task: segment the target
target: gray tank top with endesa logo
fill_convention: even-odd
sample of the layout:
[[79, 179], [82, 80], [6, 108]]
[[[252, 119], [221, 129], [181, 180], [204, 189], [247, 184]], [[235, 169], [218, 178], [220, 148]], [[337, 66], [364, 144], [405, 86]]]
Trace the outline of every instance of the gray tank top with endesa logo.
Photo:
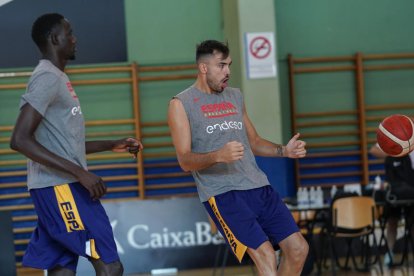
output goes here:
[[244, 155], [242, 159], [231, 163], [218, 163], [207, 168], [197, 171], [191, 171], [196, 182], [199, 195], [201, 201], [205, 202], [211, 197], [233, 190], [247, 190], [269, 185], [269, 182], [266, 176], [258, 167], [249, 143], [243, 119], [243, 98], [240, 90], [230, 87], [226, 87], [221, 93], [211, 94], [204, 93], [192, 86], [175, 96], [182, 102], [190, 124], [192, 140], [191, 146], [194, 153], [206, 153], [219, 150], [227, 143], [231, 141], [237, 141], [243, 144], [244, 148]]

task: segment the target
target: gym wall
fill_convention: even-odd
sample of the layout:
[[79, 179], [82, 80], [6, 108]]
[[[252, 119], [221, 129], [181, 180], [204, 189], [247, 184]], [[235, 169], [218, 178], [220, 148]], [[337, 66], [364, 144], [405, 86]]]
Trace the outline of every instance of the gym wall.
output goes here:
[[[341, 56], [354, 55], [357, 51], [366, 54], [377, 54], [414, 52], [414, 35], [412, 13], [414, 9], [414, 2], [410, 0], [393, 1], [387, 0], [343, 1], [315, 0], [309, 1], [303, 0], [293, 1], [275, 0], [276, 25], [277, 29], [278, 61], [280, 77], [282, 110], [283, 117], [284, 141], [290, 137], [290, 126], [289, 89], [287, 59], [289, 53], [297, 57]], [[298, 104], [304, 106], [309, 110], [316, 109], [323, 111], [331, 109], [352, 108], [353, 100], [342, 101], [344, 93], [353, 93], [352, 79], [354, 75], [347, 73], [331, 73], [328, 78], [322, 74], [318, 76], [314, 75], [310, 78], [304, 77], [301, 85], [307, 88], [306, 97], [298, 98]], [[388, 103], [406, 101], [414, 102], [414, 78], [406, 76], [414, 73], [410, 71], [374, 72], [367, 74], [365, 84], [367, 93], [366, 104], [373, 104]], [[397, 98], [393, 98], [393, 91], [401, 91]]]

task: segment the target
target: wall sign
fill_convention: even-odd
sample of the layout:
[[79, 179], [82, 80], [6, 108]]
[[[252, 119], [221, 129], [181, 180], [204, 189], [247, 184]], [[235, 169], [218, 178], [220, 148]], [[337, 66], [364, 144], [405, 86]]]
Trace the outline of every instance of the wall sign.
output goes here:
[[275, 77], [277, 74], [275, 56], [275, 49], [274, 36], [273, 32], [259, 32], [255, 33], [245, 33], [245, 49], [247, 72], [247, 77], [250, 79], [266, 78], [271, 77]]

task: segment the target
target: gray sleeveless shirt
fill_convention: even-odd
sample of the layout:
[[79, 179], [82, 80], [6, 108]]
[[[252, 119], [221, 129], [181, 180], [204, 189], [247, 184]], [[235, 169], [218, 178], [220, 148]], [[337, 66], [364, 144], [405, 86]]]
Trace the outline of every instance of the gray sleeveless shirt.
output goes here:
[[269, 182], [265, 174], [259, 169], [257, 165], [249, 143], [243, 120], [243, 99], [241, 93], [238, 89], [227, 87], [223, 92], [215, 94], [210, 94], [204, 93], [192, 86], [175, 96], [182, 102], [190, 124], [192, 141], [191, 147], [193, 153], [205, 153], [218, 150], [231, 141], [237, 141], [243, 144], [245, 150], [243, 159], [230, 163], [218, 163], [205, 169], [191, 172], [196, 182], [200, 199], [202, 202], [206, 201], [211, 197], [233, 190], [247, 190], [269, 185]]

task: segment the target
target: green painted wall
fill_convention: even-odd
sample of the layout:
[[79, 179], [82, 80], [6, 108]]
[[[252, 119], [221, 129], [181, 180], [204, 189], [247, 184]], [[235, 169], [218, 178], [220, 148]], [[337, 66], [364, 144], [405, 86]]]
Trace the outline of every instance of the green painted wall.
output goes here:
[[191, 62], [195, 61], [195, 45], [201, 41], [207, 39], [215, 39], [219, 40], [223, 39], [221, 5], [221, 0], [125, 0], [128, 57], [129, 61], [136, 61], [142, 64], [161, 64]]
[[[414, 1], [408, 0], [393, 1], [389, 0], [340, 1], [320, 0], [297, 0], [291, 1], [275, 0], [275, 7], [277, 34], [278, 58], [280, 77], [283, 123], [284, 129], [290, 129], [288, 75], [286, 58], [288, 53], [298, 57], [354, 55], [357, 51], [368, 54], [373, 53], [389, 53], [414, 52], [414, 35], [413, 22]], [[354, 88], [353, 75], [349, 73], [333, 73], [304, 76], [300, 76], [300, 84], [303, 92], [299, 99], [299, 105], [305, 109], [344, 109], [352, 107], [354, 100], [352, 92]], [[414, 102], [414, 70], [409, 71], [367, 73], [365, 86], [367, 93], [366, 104], [389, 101], [409, 101]]]
[[[223, 40], [223, 26], [220, 0], [133, 0], [125, 0], [128, 58], [129, 62], [136, 62], [140, 65], [147, 65], [191, 63], [195, 61], [195, 48], [198, 43], [206, 39]], [[193, 80], [183, 81], [148, 82], [140, 84], [141, 94], [141, 102], [142, 120], [147, 122], [160, 121], [166, 120], [168, 102], [172, 97], [192, 84]]]

